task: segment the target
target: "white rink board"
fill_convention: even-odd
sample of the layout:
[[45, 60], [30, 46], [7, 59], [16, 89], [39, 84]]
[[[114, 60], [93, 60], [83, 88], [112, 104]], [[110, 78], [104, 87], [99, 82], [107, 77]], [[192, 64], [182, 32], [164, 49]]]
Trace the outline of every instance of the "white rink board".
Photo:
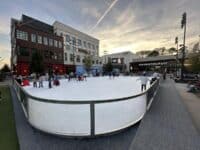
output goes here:
[[128, 100], [115, 102], [109, 103], [95, 104], [95, 134], [102, 134], [111, 132], [119, 130], [129, 126], [135, 123], [141, 119], [145, 113], [146, 111], [146, 94], [145, 94], [138, 97]]
[[72, 136], [79, 135], [90, 135], [90, 105], [88, 104], [65, 104], [49, 103], [33, 100], [29, 98], [28, 109], [29, 107], [29, 122], [35, 127], [41, 130], [49, 133]]

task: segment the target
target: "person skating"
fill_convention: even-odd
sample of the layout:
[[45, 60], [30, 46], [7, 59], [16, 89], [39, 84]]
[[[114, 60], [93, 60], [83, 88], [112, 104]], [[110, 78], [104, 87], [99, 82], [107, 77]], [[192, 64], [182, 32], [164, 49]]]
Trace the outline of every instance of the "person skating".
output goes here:
[[33, 80], [33, 87], [37, 88], [37, 79], [36, 75], [34, 75]]
[[51, 75], [49, 75], [48, 79], [49, 85], [48, 83], [50, 89], [51, 87], [52, 89], [51, 77]]
[[43, 75], [40, 75], [39, 78], [39, 88], [42, 87], [43, 87]]
[[146, 88], [147, 82], [150, 81], [146, 75], [146, 73], [143, 73], [143, 76], [142, 76], [138, 79], [135, 81], [140, 80], [141, 82], [141, 90], [143, 93], [143, 89], [145, 92]]

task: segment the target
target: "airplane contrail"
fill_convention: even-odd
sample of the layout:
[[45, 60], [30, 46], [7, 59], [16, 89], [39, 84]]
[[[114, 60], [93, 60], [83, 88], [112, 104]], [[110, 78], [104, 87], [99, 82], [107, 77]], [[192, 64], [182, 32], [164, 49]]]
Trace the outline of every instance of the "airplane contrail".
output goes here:
[[104, 18], [110, 10], [111, 10], [118, 0], [114, 0], [108, 8], [99, 19], [96, 24], [92, 27], [91, 31], [95, 29]]

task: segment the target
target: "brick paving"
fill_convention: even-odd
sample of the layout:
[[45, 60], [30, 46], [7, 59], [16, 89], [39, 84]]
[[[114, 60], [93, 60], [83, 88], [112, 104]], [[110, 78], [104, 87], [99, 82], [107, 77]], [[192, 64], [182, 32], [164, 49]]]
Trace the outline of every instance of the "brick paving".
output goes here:
[[180, 96], [177, 91], [173, 82], [173, 81], [168, 79], [167, 81], [163, 81], [157, 94], [150, 110], [146, 114], [142, 121], [134, 139], [129, 150], [200, 150], [200, 136], [197, 131], [193, 124], [191, 119], [182, 101]]

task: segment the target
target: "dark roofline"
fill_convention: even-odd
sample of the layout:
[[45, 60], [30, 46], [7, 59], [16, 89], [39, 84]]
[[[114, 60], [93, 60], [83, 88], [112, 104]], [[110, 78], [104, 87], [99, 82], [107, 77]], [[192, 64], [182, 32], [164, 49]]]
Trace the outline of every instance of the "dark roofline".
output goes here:
[[54, 34], [53, 26], [43, 22], [37, 19], [30, 17], [26, 15], [22, 14], [21, 21], [21, 23], [25, 25], [34, 29], [39, 30], [43, 32]]

